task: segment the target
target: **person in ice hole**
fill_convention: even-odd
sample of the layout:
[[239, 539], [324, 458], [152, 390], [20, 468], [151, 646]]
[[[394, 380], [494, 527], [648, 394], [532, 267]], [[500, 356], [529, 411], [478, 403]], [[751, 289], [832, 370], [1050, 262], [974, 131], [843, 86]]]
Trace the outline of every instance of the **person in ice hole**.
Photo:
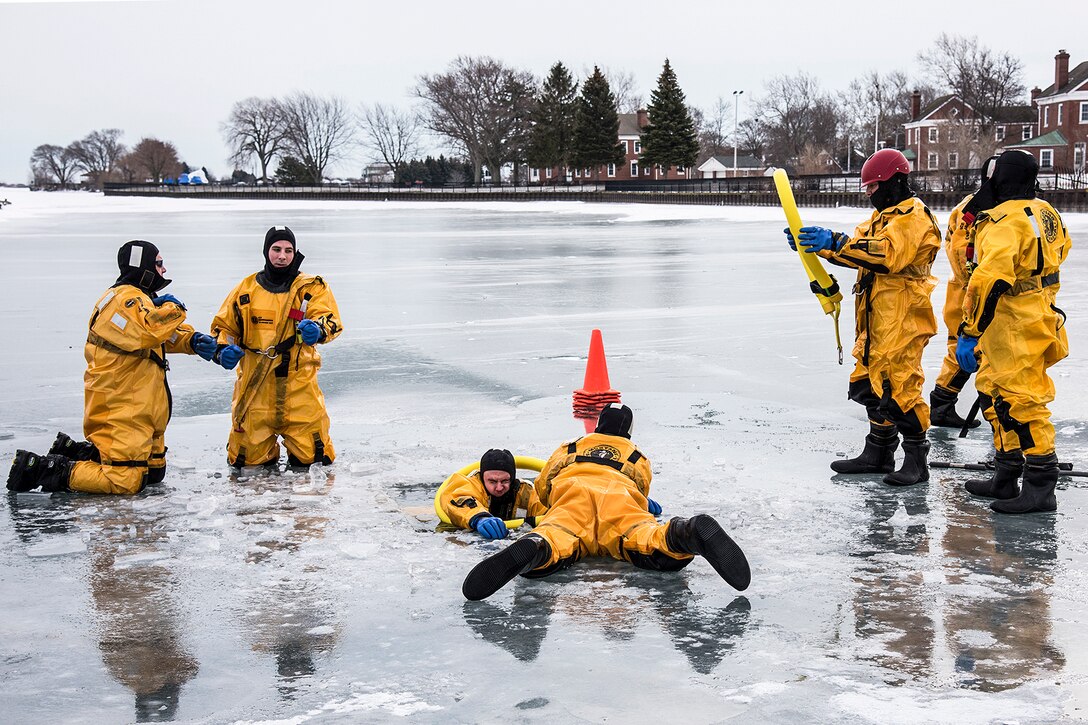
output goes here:
[[747, 588], [750, 582], [750, 567], [742, 551], [713, 518], [702, 513], [689, 519], [675, 517], [665, 524], [657, 523], [648, 496], [652, 476], [649, 461], [631, 441], [633, 414], [628, 406], [612, 403], [601, 412], [595, 432], [560, 446], [552, 455], [537, 478], [536, 489], [542, 503], [548, 507], [533, 531], [476, 565], [465, 578], [461, 591], [468, 600], [486, 599], [518, 574], [531, 578], [545, 577], [588, 556], [609, 556], [645, 569], [676, 572], [690, 564], [695, 554], [705, 557], [722, 578], [739, 591]]
[[172, 400], [167, 380], [167, 353], [196, 354], [209, 361], [216, 350], [214, 339], [186, 325], [186, 307], [174, 295], [159, 292], [172, 281], [164, 277], [167, 268], [157, 247], [148, 241], [136, 240], [123, 244], [118, 253], [119, 278], [97, 301], [91, 316], [84, 352], [87, 363], [85, 377], [84, 441], [77, 441], [60, 432], [46, 456], [19, 449], [6, 480], [9, 491], [28, 491], [40, 486], [44, 492], [71, 491], [113, 494], [136, 494], [147, 484], [156, 484], [164, 480], [166, 461], [165, 431], [171, 414]]
[[469, 475], [454, 474], [440, 495], [439, 504], [453, 526], [475, 531], [487, 540], [504, 538], [509, 534], [505, 521], [517, 518], [527, 518], [530, 524], [548, 509], [540, 502], [531, 483], [516, 478], [515, 458], [509, 450], [490, 449], [480, 458], [480, 468]]
[[317, 378], [322, 359], [315, 346], [332, 341], [343, 332], [338, 307], [331, 291], [323, 278], [298, 272], [305, 255], [298, 251], [293, 231], [285, 226], [273, 226], [266, 232], [263, 249], [264, 268], [242, 280], [228, 295], [211, 323], [211, 331], [219, 343], [213, 359], [227, 370], [238, 368], [232, 403], [232, 426], [227, 447], [229, 466], [236, 467], [277, 464], [280, 453], [277, 437], [281, 437], [288, 452], [288, 465], [296, 469], [316, 463], [331, 464], [336, 457], [329, 434], [330, 422]]

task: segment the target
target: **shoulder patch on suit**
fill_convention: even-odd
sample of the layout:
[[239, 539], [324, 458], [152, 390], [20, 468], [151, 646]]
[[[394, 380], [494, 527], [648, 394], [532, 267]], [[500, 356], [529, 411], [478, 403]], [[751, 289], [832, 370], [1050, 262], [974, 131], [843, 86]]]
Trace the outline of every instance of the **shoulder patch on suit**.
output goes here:
[[240, 295], [239, 300], [239, 305], [247, 305], [250, 301], [250, 295], [247, 293]]
[[118, 327], [119, 329], [123, 330], [126, 328], [128, 321], [124, 316], [119, 313], [115, 313], [111, 318], [111, 323]]
[[473, 497], [462, 497], [451, 500], [451, 505], [455, 506], [455, 507], [471, 509], [475, 508], [479, 505]]
[[1048, 209], [1040, 209], [1039, 218], [1042, 224], [1042, 231], [1046, 241], [1052, 243], [1057, 239], [1059, 226], [1057, 216]]

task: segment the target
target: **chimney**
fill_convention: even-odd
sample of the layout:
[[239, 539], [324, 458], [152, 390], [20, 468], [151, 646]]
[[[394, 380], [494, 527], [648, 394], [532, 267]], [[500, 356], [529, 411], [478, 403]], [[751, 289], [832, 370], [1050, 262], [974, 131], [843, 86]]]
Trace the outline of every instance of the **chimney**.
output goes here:
[[1033, 110], [1038, 108], [1037, 99], [1042, 91], [1038, 86], [1034, 86], [1031, 91], [1031, 107]]
[[[640, 129], [647, 127], [649, 125], [648, 110], [639, 108], [637, 111], [637, 124]], [[1068, 59], [1068, 56], [1065, 57]]]
[[1061, 88], [1065, 86], [1068, 82], [1069, 72], [1069, 55], [1064, 49], [1060, 49], [1058, 54], [1055, 57], [1055, 93], [1059, 92]]
[[910, 107], [911, 121], [917, 121], [920, 115], [921, 103], [921, 96], [920, 91], [916, 90], [911, 94]]

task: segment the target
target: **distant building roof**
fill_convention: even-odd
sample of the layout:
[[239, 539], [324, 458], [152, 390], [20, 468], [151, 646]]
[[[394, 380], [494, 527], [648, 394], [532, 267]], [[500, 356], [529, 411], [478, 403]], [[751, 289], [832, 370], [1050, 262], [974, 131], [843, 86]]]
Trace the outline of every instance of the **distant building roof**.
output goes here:
[[618, 114], [619, 120], [619, 127], [618, 136], [642, 136], [642, 130], [638, 124], [638, 114], [633, 113], [629, 114], [622, 113]]
[[1066, 146], [1068, 142], [1060, 130], [1055, 130], [1043, 135], [1025, 140], [1019, 143], [1007, 144], [1004, 148], [1046, 147], [1055, 146]]
[[1056, 88], [1053, 83], [1041, 92], [1038, 98], [1059, 95], [1070, 92], [1074, 90], [1088, 79], [1088, 61], [1084, 61], [1079, 64], [1069, 73], [1067, 81], [1061, 88]]
[[[733, 154], [729, 154], [712, 156], [699, 167], [699, 171], [729, 170], [733, 168]], [[748, 169], [763, 168], [764, 164], [757, 158], [749, 154], [737, 154], [737, 169]]]
[[1037, 110], [1030, 105], [1017, 105], [1015, 106], [1007, 106], [1001, 108], [995, 121], [997, 123], [1034, 123], [1037, 118]]

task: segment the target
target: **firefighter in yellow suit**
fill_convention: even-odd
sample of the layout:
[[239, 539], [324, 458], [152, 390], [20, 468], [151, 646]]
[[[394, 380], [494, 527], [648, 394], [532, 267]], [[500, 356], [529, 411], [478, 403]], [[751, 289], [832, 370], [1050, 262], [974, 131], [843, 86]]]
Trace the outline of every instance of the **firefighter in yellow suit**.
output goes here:
[[[864, 163], [860, 182], [876, 210], [868, 221], [858, 226], [852, 236], [820, 227], [802, 227], [798, 241], [807, 252], [817, 253], [834, 264], [859, 270], [855, 291], [856, 336], [853, 354], [857, 362], [849, 380], [849, 398], [865, 406], [871, 427], [860, 456], [833, 462], [830, 468], [839, 473], [887, 473], [883, 482], [892, 485], [909, 485], [928, 480], [928, 450], [929, 409], [922, 395], [923, 380], [922, 353], [937, 328], [930, 297], [936, 282], [930, 271], [941, 244], [940, 230], [934, 215], [915, 195], [908, 182], [909, 163], [900, 151], [882, 148]], [[904, 459], [902, 467], [894, 473], [894, 455], [901, 433], [903, 437]], [[791, 248], [795, 244], [787, 229]]]
[[330, 289], [321, 277], [298, 273], [304, 256], [298, 252], [293, 232], [287, 226], [274, 226], [267, 231], [264, 243], [264, 269], [243, 279], [229, 294], [212, 321], [211, 330], [219, 345], [213, 359], [228, 370], [238, 368], [232, 403], [232, 428], [228, 441], [228, 464], [234, 467], [277, 463], [280, 455], [278, 436], [282, 438], [288, 453], [288, 466], [301, 467], [315, 463], [332, 464], [336, 455], [329, 435], [330, 423], [317, 377], [322, 359], [315, 346], [335, 339], [342, 331], [337, 304]]
[[1055, 488], [1058, 472], [1054, 428], [1047, 405], [1054, 399], [1055, 385], [1046, 370], [1069, 354], [1064, 313], [1056, 305], [1059, 288], [1059, 269], [1069, 253], [1071, 241], [1061, 217], [1048, 202], [1036, 198], [1037, 161], [1029, 153], [1012, 150], [999, 155], [991, 178], [976, 195], [975, 260], [964, 303], [964, 317], [958, 332], [957, 359], [968, 372], [977, 369], [976, 385], [981, 397], [983, 414], [992, 427], [995, 450], [995, 473], [991, 479], [969, 481], [966, 488], [974, 494], [995, 499], [990, 507], [1001, 514], [1056, 510]]
[[548, 510], [541, 502], [531, 483], [517, 479], [515, 458], [510, 451], [503, 449], [490, 449], [481, 456], [479, 469], [468, 476], [455, 473], [442, 491], [438, 502], [451, 524], [459, 528], [474, 530], [486, 539], [504, 538], [509, 534], [505, 521], [526, 516], [534, 526], [536, 518]]
[[86, 346], [84, 433], [87, 441], [75, 441], [61, 432], [45, 457], [19, 450], [7, 483], [10, 490], [29, 490], [40, 485], [44, 491], [72, 490], [91, 493], [136, 494], [145, 484], [163, 481], [166, 463], [165, 430], [170, 417], [172, 401], [166, 377], [168, 353], [195, 353], [210, 361], [216, 347], [213, 339], [185, 324], [185, 306], [172, 295], [157, 293], [171, 281], [164, 277], [166, 268], [155, 244], [137, 239], [122, 246], [117, 256], [121, 274], [115, 284], [99, 299], [91, 315]]
[[538, 521], [535, 529], [505, 549], [479, 563], [463, 581], [463, 595], [470, 600], [483, 600], [520, 573], [529, 578], [545, 577], [588, 556], [607, 556], [628, 562], [640, 568], [675, 572], [689, 565], [695, 553], [705, 556], [722, 578], [739, 591], [748, 587], [751, 571], [742, 551], [711, 516], [698, 515], [690, 519], [674, 518], [666, 524], [657, 523], [648, 495], [652, 476], [649, 461], [630, 440], [633, 415], [630, 407], [610, 403], [601, 413], [594, 433], [559, 447], [551, 457], [537, 478], [537, 493], [548, 510]]

